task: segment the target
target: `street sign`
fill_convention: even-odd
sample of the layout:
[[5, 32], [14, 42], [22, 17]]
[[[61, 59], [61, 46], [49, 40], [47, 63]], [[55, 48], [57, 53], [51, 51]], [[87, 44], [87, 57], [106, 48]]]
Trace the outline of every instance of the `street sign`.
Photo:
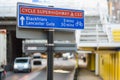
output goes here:
[[18, 28], [36, 28], [51, 29], [49, 28], [56, 29], [84, 29], [84, 11], [82, 10], [65, 9], [58, 8], [42, 7], [44, 6], [32, 5], [28, 4], [18, 3], [17, 10], [17, 20]]
[[[28, 54], [36, 52], [45, 52], [43, 53], [47, 52], [47, 47], [48, 46], [44, 45], [48, 43], [24, 43], [23, 46], [23, 52]], [[57, 53], [62, 52], [60, 53], [69, 52], [76, 52], [77, 51], [77, 47], [75, 43], [54, 43], [54, 45], [53, 49], [55, 53]]]
[[23, 52], [28, 54], [36, 52], [46, 52], [47, 50], [47, 46], [46, 48], [45, 43], [24, 43], [23, 46]]
[[56, 53], [61, 52], [59, 53], [63, 52], [61, 53], [68, 52], [76, 52], [77, 50], [77, 45], [74, 43], [55, 43], [54, 46], [55, 44], [54, 48], [53, 48], [55, 53], [58, 52]]

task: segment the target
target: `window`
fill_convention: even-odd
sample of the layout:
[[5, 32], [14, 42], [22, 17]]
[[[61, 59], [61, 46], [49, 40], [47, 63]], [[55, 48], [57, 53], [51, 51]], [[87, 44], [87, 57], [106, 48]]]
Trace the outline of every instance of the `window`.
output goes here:
[[17, 58], [16, 63], [25, 63], [29, 60], [25, 59], [18, 59]]

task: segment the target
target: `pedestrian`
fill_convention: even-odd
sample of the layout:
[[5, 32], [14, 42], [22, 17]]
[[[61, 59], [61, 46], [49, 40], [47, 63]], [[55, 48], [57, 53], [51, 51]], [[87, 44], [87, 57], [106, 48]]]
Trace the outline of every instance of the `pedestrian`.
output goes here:
[[3, 74], [4, 78], [5, 78], [7, 74], [6, 69], [4, 64], [2, 64], [1, 67], [3, 70]]
[[83, 61], [86, 62], [86, 57], [83, 57]]

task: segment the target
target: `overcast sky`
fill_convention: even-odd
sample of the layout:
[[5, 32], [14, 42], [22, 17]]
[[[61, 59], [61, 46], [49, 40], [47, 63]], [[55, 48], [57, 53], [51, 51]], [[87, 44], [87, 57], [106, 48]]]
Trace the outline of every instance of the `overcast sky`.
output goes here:
[[[75, 3], [78, 7], [78, 4], [80, 6], [91, 7], [95, 7], [100, 1], [101, 6], [102, 4], [104, 8], [106, 6], [103, 4], [106, 4], [106, 0], [0, 0], [0, 3], [5, 3], [3, 4], [8, 3], [12, 3], [23, 2], [30, 3], [35, 2], [37, 4], [47, 3], [51, 4], [62, 5], [69, 4], [67, 5], [73, 6]], [[60, 4], [61, 3], [63, 4]], [[71, 5], [71, 3], [72, 3], [72, 4]]]

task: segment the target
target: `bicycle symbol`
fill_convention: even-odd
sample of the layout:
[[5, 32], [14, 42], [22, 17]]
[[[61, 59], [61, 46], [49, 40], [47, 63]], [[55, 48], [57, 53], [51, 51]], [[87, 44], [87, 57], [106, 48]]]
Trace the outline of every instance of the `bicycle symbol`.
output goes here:
[[77, 26], [83, 26], [83, 23], [80, 21], [78, 21], [74, 24]]

